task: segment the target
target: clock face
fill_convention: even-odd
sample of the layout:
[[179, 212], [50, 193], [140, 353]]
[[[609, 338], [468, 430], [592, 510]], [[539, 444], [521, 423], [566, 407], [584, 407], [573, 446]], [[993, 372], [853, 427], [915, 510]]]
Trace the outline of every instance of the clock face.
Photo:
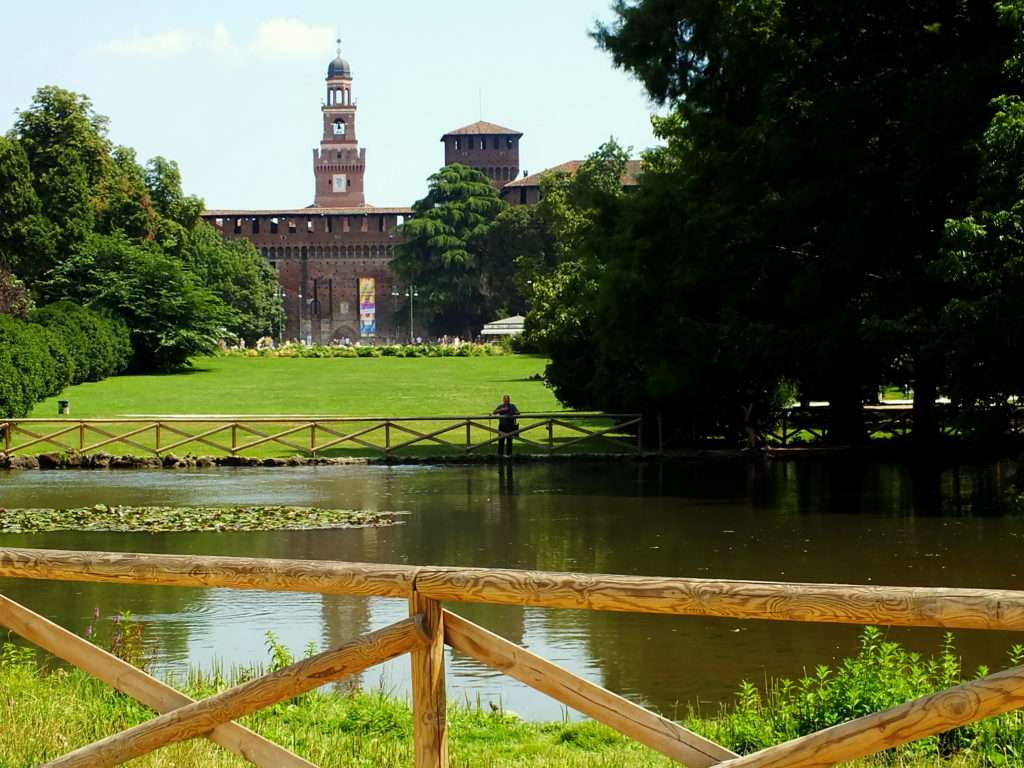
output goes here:
[[333, 131], [334, 135], [339, 136], [345, 135], [346, 129], [346, 125], [344, 121], [340, 119], [333, 122]]
[[333, 191], [342, 193], [347, 191], [347, 176], [343, 174], [335, 174], [333, 177], [333, 183], [332, 187]]

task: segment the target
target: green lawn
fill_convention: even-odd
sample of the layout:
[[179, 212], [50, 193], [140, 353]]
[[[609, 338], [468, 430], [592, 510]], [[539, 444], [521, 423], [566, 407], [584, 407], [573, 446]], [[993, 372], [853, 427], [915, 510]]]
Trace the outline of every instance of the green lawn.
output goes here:
[[[182, 417], [302, 416], [307, 417], [479, 417], [490, 413], [506, 392], [523, 413], [551, 413], [565, 410], [539, 377], [547, 361], [537, 356], [507, 355], [500, 356], [417, 358], [338, 358], [218, 357], [197, 359], [192, 370], [168, 375], [124, 376], [76, 386], [37, 405], [32, 417], [55, 419], [59, 400], [69, 400], [72, 419], [136, 419]], [[464, 422], [412, 421], [372, 429], [377, 423], [319, 424], [316, 428], [317, 455], [328, 457], [380, 455], [373, 446], [397, 446], [397, 455], [421, 457], [465, 453], [467, 438], [475, 445], [493, 439], [498, 420], [490, 419], [467, 431]], [[281, 457], [309, 451], [314, 435], [312, 428], [282, 421], [274, 424], [255, 424], [233, 427], [224, 422], [160, 425], [160, 448], [174, 454], [223, 455], [236, 446], [242, 456]], [[157, 429], [143, 423], [94, 425], [80, 432], [78, 426], [32, 425], [11, 437], [15, 452], [60, 452], [83, 448], [117, 454], [147, 455], [156, 447]], [[602, 439], [568, 445], [582, 435], [558, 424], [549, 433], [547, 423], [522, 418], [520, 428], [534, 427], [522, 436], [539, 446], [520, 441], [519, 452], [542, 452], [549, 443], [574, 451], [630, 451], [636, 438], [626, 436], [618, 447]], [[449, 426], [451, 431], [404, 448], [399, 444]], [[598, 417], [579, 423], [588, 428], [612, 426], [610, 420]], [[330, 444], [349, 434], [371, 446], [351, 442]], [[489, 444], [475, 449], [490, 454], [496, 447]], [[284, 441], [264, 442], [272, 434]], [[40, 436], [54, 437], [53, 441], [37, 441]], [[121, 435], [128, 440], [108, 441]]]
[[33, 410], [32, 417], [54, 417], [57, 413], [57, 399], [70, 400], [72, 417], [85, 418], [148, 415], [262, 415], [383, 416], [478, 415], [490, 412], [507, 392], [522, 411], [541, 412], [564, 409], [541, 381], [529, 381], [530, 376], [542, 373], [547, 360], [535, 356], [509, 355], [488, 357], [314, 359], [219, 357], [197, 359], [191, 371], [159, 376], [122, 376], [71, 387], [59, 396], [42, 402]]

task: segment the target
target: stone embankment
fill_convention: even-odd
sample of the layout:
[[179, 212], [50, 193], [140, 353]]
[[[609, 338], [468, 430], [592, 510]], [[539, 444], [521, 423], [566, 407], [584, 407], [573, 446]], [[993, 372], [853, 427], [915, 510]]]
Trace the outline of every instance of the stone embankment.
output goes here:
[[[377, 465], [496, 464], [500, 462], [496, 455], [448, 455], [416, 457], [403, 456], [381, 457], [313, 457], [301, 456], [279, 457], [199, 456], [166, 454], [160, 457], [150, 456], [113, 455], [105, 453], [82, 454], [77, 452], [61, 453], [45, 453], [37, 455], [10, 455], [0, 452], [0, 470], [37, 470], [76, 469], [97, 470], [112, 469], [204, 469], [220, 467], [287, 467], [353, 465]], [[515, 463], [632, 460], [643, 458], [634, 455], [573, 453], [560, 456], [516, 454]]]

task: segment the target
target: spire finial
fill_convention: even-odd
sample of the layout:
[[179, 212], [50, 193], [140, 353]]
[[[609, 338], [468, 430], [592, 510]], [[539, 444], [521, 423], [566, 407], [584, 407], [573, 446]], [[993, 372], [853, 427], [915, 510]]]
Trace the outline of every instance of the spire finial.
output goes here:
[[340, 56], [341, 54], [341, 42], [340, 33], [339, 31], [337, 39], [336, 37], [337, 51], [337, 55]]

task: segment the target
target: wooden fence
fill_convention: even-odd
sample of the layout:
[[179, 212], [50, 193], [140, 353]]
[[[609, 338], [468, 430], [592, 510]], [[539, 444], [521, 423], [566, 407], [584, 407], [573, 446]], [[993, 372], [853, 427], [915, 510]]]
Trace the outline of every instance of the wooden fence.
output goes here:
[[[194, 417], [78, 419], [11, 419], [0, 421], [3, 451], [10, 455], [53, 451], [87, 453], [126, 447], [140, 454], [160, 456], [181, 451], [201, 451], [218, 455], [245, 456], [283, 447], [298, 454], [316, 456], [349, 448], [389, 457], [414, 446], [428, 446], [436, 451], [471, 453], [495, 447], [499, 439], [498, 418], [489, 416], [380, 417], [338, 417], [332, 418], [289, 416], [255, 417]], [[519, 429], [510, 434], [517, 446], [544, 454], [553, 454], [597, 441], [620, 452], [641, 452], [642, 442], [642, 418], [637, 414], [612, 414], [581, 412], [519, 415]]]
[[[786, 447], [796, 442], [815, 442], [829, 439], [830, 411], [828, 405], [807, 407], [797, 406], [782, 409], [772, 427], [764, 431], [761, 436], [769, 446]], [[913, 406], [909, 404], [880, 405], [865, 405], [863, 409], [865, 434], [868, 439], [876, 437], [906, 437], [912, 432]], [[956, 411], [948, 404], [939, 404], [935, 410], [939, 428], [942, 432], [952, 435], [959, 434], [955, 424]], [[1024, 434], [1024, 409], [1014, 407], [1006, 415], [1006, 427], [1010, 434]]]
[[444, 654], [445, 644], [682, 763], [697, 768], [820, 767], [858, 758], [1024, 706], [1024, 666], [1019, 666], [742, 757], [705, 738], [584, 679], [442, 608], [443, 601], [771, 620], [1024, 631], [1024, 591], [866, 586], [582, 574], [287, 560], [62, 551], [0, 548], [0, 577], [195, 587], [274, 590], [408, 599], [410, 618], [197, 703], [16, 603], [0, 595], [0, 624], [158, 711], [156, 718], [50, 761], [47, 766], [114, 766], [174, 742], [203, 736], [259, 766], [307, 766], [311, 764], [232, 722], [236, 718], [406, 653], [411, 654], [415, 768], [445, 768], [448, 764]]

